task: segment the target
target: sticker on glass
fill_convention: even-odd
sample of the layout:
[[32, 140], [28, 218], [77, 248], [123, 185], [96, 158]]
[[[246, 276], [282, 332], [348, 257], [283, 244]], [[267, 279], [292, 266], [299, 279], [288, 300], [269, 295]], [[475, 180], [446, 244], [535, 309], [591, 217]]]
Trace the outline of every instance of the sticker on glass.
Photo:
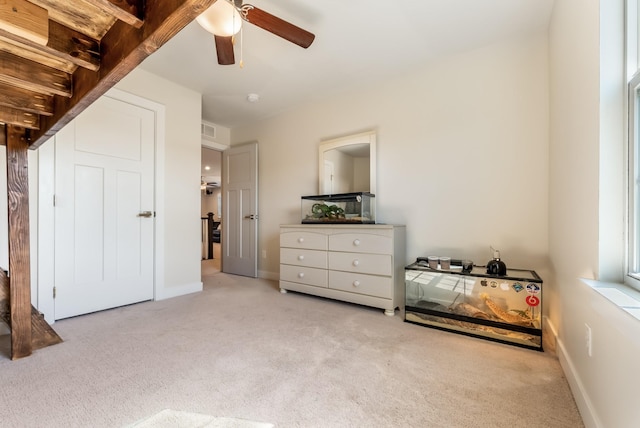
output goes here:
[[533, 283], [529, 283], [526, 287], [528, 293], [532, 294], [536, 294], [540, 292], [540, 286], [537, 284]]
[[540, 304], [540, 300], [538, 297], [531, 295], [530, 295], [526, 297], [525, 300], [528, 306], [534, 307], [539, 305]]

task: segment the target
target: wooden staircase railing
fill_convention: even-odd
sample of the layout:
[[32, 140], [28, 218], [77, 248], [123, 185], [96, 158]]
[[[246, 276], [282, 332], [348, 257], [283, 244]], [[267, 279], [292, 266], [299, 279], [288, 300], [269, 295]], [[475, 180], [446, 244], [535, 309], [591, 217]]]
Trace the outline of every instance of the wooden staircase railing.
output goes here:
[[[60, 337], [45, 320], [43, 315], [35, 308], [31, 305], [31, 342], [30, 346], [31, 350], [35, 350], [59, 343], [63, 341]], [[4, 322], [11, 330], [10, 295], [10, 279], [4, 270], [0, 268], [0, 321]]]
[[206, 245], [206, 258], [203, 253], [203, 259], [213, 259], [214, 257], [213, 242], [214, 244], [214, 233], [217, 228], [220, 224], [219, 220], [218, 222], [213, 220], [214, 213], [209, 212], [206, 217], [201, 217], [202, 238], [203, 242], [203, 246]]

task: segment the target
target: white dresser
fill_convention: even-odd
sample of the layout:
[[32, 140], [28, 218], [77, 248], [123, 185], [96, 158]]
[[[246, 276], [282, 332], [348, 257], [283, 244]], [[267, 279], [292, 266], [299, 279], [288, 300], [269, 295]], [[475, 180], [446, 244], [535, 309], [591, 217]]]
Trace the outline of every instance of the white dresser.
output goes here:
[[384, 309], [386, 315], [393, 316], [395, 309], [404, 306], [405, 226], [379, 224], [363, 225], [301, 225], [284, 225], [280, 227], [280, 290], [284, 293], [290, 290]]

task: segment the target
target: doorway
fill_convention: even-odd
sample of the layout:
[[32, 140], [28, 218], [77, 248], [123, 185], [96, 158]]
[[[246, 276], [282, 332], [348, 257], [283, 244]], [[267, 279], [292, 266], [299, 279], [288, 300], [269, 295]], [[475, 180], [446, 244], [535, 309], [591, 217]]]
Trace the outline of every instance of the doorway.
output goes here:
[[[221, 247], [222, 223], [222, 205], [221, 178], [222, 152], [208, 147], [201, 147], [201, 210], [202, 232], [202, 261], [201, 276], [204, 277], [219, 273], [222, 269], [222, 254]], [[213, 223], [210, 222], [209, 216], [211, 212]], [[209, 237], [212, 237], [213, 242], [209, 243]], [[210, 232], [209, 228], [213, 228]]]

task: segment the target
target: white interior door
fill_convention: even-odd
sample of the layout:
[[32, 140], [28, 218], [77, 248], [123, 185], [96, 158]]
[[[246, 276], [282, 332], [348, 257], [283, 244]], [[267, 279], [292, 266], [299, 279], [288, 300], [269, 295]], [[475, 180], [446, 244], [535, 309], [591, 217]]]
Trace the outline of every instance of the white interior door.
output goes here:
[[153, 280], [154, 252], [154, 177], [155, 117], [153, 111], [111, 97], [102, 97], [88, 108], [56, 135], [55, 238], [55, 319], [59, 319], [152, 299], [154, 294]]
[[257, 191], [258, 187], [257, 176], [257, 143], [251, 143], [227, 149], [223, 152], [222, 167], [223, 214], [222, 239], [222, 262], [223, 272], [252, 277], [257, 277], [257, 254], [258, 202]]
[[333, 187], [334, 167], [334, 163], [325, 159], [324, 164], [324, 177], [323, 184], [324, 188], [322, 189], [321, 194], [333, 194]]

